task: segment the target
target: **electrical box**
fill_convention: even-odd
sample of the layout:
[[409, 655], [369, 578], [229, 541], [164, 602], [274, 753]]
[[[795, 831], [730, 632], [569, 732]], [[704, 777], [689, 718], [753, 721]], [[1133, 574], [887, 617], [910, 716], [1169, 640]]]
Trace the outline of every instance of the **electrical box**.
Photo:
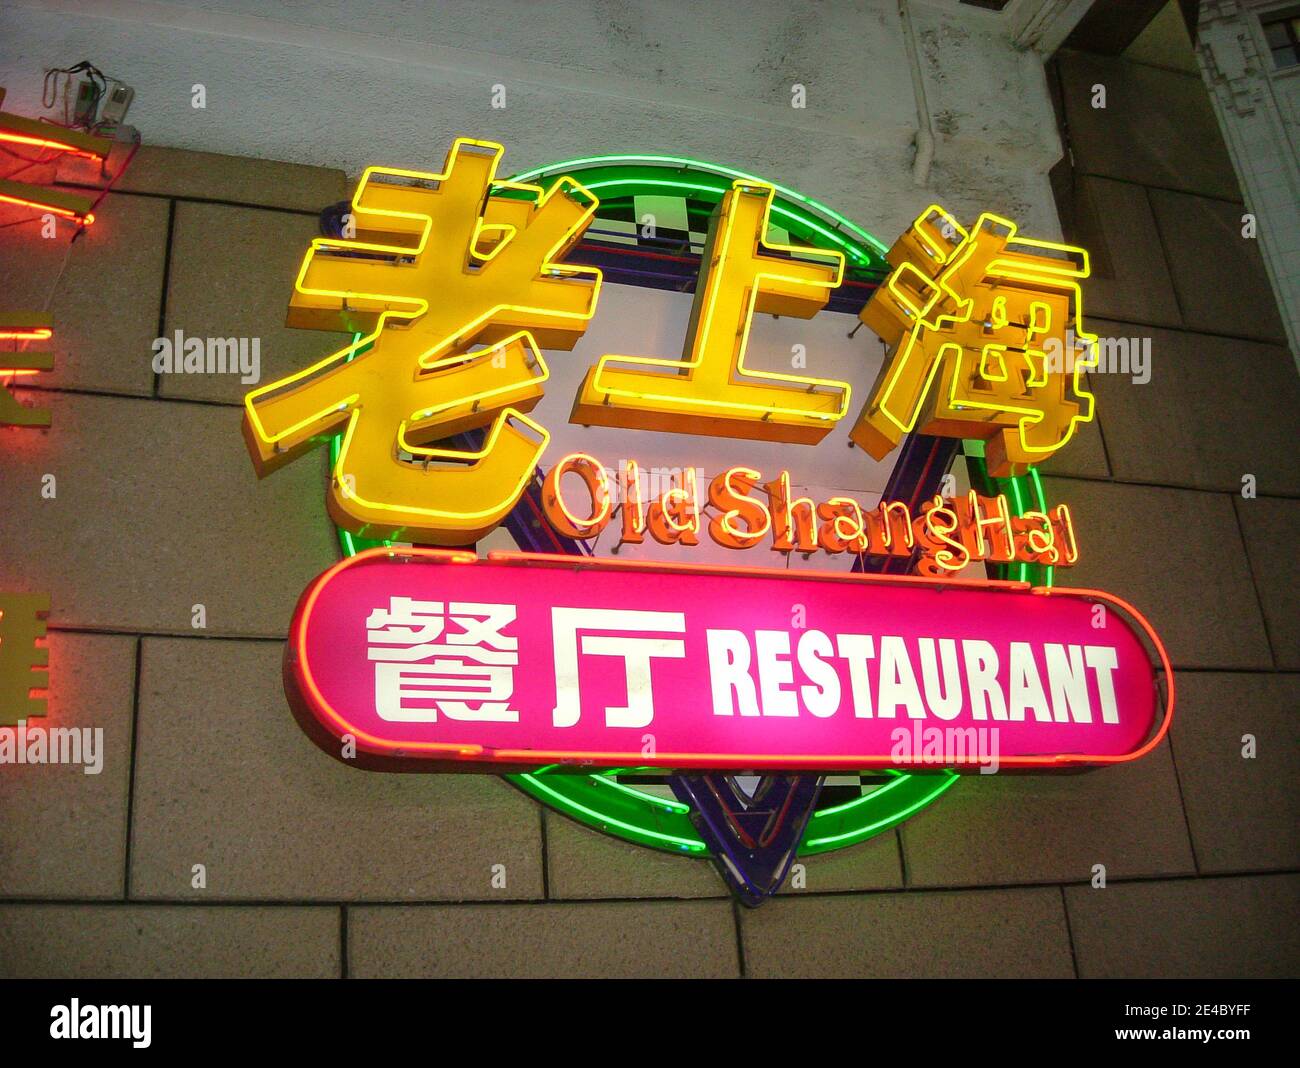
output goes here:
[[108, 94], [102, 109], [101, 118], [102, 122], [117, 124], [122, 122], [133, 100], [134, 91], [131, 87], [118, 83], [113, 88]]

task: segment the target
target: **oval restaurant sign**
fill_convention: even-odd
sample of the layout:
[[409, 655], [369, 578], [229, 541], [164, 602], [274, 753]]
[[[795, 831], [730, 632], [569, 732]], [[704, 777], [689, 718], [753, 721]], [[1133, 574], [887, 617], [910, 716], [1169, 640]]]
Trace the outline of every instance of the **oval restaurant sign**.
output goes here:
[[[285, 659], [286, 690], [305, 727], [335, 755], [368, 767], [495, 770], [575, 818], [643, 843], [712, 857], [743, 903], [758, 904], [778, 888], [795, 856], [862, 841], [932, 802], [960, 772], [1104, 765], [1140, 757], [1165, 737], [1173, 707], [1173, 677], [1158, 638], [1135, 609], [1104, 593], [1055, 585], [1081, 554], [1069, 506], [1049, 507], [1034, 465], [1053, 457], [1094, 414], [1083, 375], [1098, 357], [1081, 315], [1086, 251], [1021, 235], [1013, 221], [985, 213], [968, 228], [934, 204], [888, 250], [847, 219], [795, 192], [728, 169], [666, 157], [605, 157], [506, 180], [498, 176], [502, 145], [459, 138], [440, 173], [368, 168], [334, 235], [312, 241], [292, 290], [289, 325], [354, 333], [350, 346], [246, 396], [243, 435], [261, 477], [326, 444], [333, 463], [326, 502], [349, 558], [320, 576], [301, 597]], [[772, 345], [772, 324], [809, 320], [823, 310], [854, 315], [884, 342], [883, 358], [846, 346], [835, 321]], [[681, 464], [680, 439], [745, 442], [742, 457], [710, 458], [711, 470]], [[814, 487], [782, 467], [799, 448], [819, 445], [830, 485]], [[823, 785], [845, 770], [861, 771], [862, 796], [823, 804]], [[583, 363], [562, 357], [588, 335], [603, 300], [622, 333], [598, 323]], [[589, 450], [627, 442], [642, 456], [607, 469]], [[466, 551], [502, 526], [522, 553]], [[670, 796], [611, 777], [659, 770]], [[857, 448], [852, 466], [825, 456], [829, 435]], [[638, 191], [677, 227], [658, 237]], [[947, 471], [963, 452], [971, 486], [962, 492]], [[876, 379], [855, 403], [853, 382], [867, 365]], [[818, 350], [822, 375], [810, 373], [804, 340]], [[680, 212], [663, 204], [668, 189], [690, 200]], [[766, 555], [784, 568], [734, 566]], [[670, 334], [681, 357], [655, 355]], [[645, 467], [665, 454], [680, 467]]]
[[1060, 767], [1121, 762], [1150, 750], [1157, 711], [1152, 665], [1138, 634], [1119, 621], [1097, 630], [1094, 605], [1129, 606], [1096, 591], [1032, 590], [1020, 583], [726, 570], [495, 554], [490, 558], [436, 550], [374, 549], [344, 561], [307, 588], [293, 623], [286, 675], [291, 693], [336, 738], [352, 737], [366, 753], [447, 764], [532, 767], [546, 763], [780, 770], [887, 767], [942, 760], [950, 766]]

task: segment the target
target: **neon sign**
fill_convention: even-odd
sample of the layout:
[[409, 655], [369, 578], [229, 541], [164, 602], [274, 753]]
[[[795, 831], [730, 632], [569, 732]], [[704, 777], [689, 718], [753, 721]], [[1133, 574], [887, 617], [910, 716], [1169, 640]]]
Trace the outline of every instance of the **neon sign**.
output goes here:
[[[290, 307], [290, 325], [365, 330], [366, 338], [302, 371], [253, 391], [246, 397], [244, 435], [258, 472], [263, 476], [341, 432], [328, 505], [337, 524], [367, 537], [392, 537], [451, 545], [474, 541], [495, 526], [514, 505], [549, 439], [547, 431], [524, 414], [534, 405], [549, 374], [538, 347], [572, 348], [595, 310], [601, 279], [599, 270], [559, 264], [594, 213], [595, 200], [575, 182], [558, 182], [549, 189], [495, 179], [502, 146], [461, 138], [454, 143], [440, 175], [369, 167], [352, 202], [357, 240], [316, 239], [303, 262]], [[474, 452], [431, 445], [461, 430], [490, 427], [484, 448]]]
[[20, 720], [33, 716], [44, 716], [47, 710], [46, 688], [48, 683], [48, 654], [45, 619], [49, 614], [50, 603], [48, 595], [42, 594], [0, 592], [0, 725], [11, 726]]
[[[0, 351], [0, 425], [31, 427], [45, 427], [51, 424], [50, 410], [22, 405], [9, 390], [15, 379], [53, 369], [53, 355], [49, 352], [16, 350]], [[42, 314], [0, 312], [0, 339], [17, 343], [49, 340], [53, 335], [49, 317]]]
[[1077, 424], [1093, 419], [1093, 396], [1084, 389], [1081, 374], [1096, 363], [1096, 336], [1083, 331], [1080, 280], [1089, 276], [1088, 253], [1079, 248], [1021, 237], [1013, 222], [986, 212], [969, 232], [938, 205], [930, 205], [888, 253], [895, 270], [862, 311], [861, 318], [891, 346], [890, 357], [853, 430], [852, 439], [879, 460], [914, 428], [930, 434], [984, 439], [991, 474], [1023, 473], [1030, 464], [1046, 461], [1071, 439]]
[[[504, 521], [517, 541], [575, 554], [612, 527], [621, 544], [669, 547], [683, 563], [666, 571], [642, 562], [493, 555], [490, 562], [396, 546], [326, 573], [303, 598], [285, 671], [293, 703], [316, 738], [337, 740], [345, 723], [377, 738], [366, 759], [494, 768], [542, 801], [599, 829], [665, 850], [727, 857], [719, 869], [748, 904], [772, 892], [782, 874], [727, 837], [727, 804], [745, 805], [724, 777], [686, 771], [765, 767], [772, 790], [802, 812], [786, 858], [857, 843], [910, 816], [971, 769], [941, 731], [948, 689], [926, 690], [927, 663], [946, 679], [946, 656], [957, 655], [959, 690], [973, 691], [964, 653], [1052, 605], [1075, 619], [1011, 639], [997, 650], [998, 693], [1022, 718], [997, 721], [988, 697], [987, 729], [1055, 729], [1059, 700], [1072, 727], [1132, 733], [1116, 748], [1017, 739], [1002, 754], [1040, 768], [1135, 758], [1161, 741], [1172, 713], [1172, 681], [1162, 715], [1143, 646], [1160, 644], [1134, 611], [1096, 591], [1053, 592], [1054, 571], [1079, 557], [1069, 508], [1049, 505], [1032, 464], [1053, 454], [1093, 412], [1078, 375], [1094, 356], [1081, 320], [1078, 282], [1088, 271], [1082, 251], [1019, 238], [1009, 222], [985, 215], [968, 233], [936, 207], [889, 249], [846, 219], [793, 191], [726, 168], [670, 157], [596, 157], [496, 180], [500, 146], [460, 139], [440, 176], [371, 168], [350, 207], [355, 232], [313, 243], [291, 301], [291, 325], [356, 331], [353, 344], [318, 365], [249, 395], [244, 432], [261, 474], [328, 440], [334, 469], [328, 503], [346, 553], [392, 540], [459, 546]], [[871, 510], [845, 494], [797, 496], [788, 472], [734, 464], [708, 479], [687, 467], [665, 491], [646, 493], [635, 460], [613, 477], [587, 452], [540, 464], [552, 432], [534, 417], [535, 439], [479, 485], [492, 508], [469, 510], [445, 488], [499, 452], [501, 419], [527, 418], [552, 379], [540, 349], [572, 348], [596, 312], [601, 268], [559, 262], [588, 256], [585, 235], [604, 197], [675, 190], [715, 206], [680, 361], [633, 354], [610, 344], [587, 370], [570, 413], [579, 424], [812, 444], [846, 419], [851, 387], [839, 379], [757, 374], [746, 360], [755, 312], [811, 315], [852, 288], [864, 295], [854, 309], [891, 347], [851, 436], [872, 457], [907, 452], [922, 433], [963, 440], [973, 492], [946, 496], [936, 491], [952, 455], [933, 446]], [[554, 608], [654, 612], [652, 582], [683, 580], [677, 599], [682, 616], [742, 598], [750, 583], [846, 583], [891, 611], [904, 589], [971, 607], [966, 635], [821, 624], [775, 636], [781, 626], [701, 626], [704, 659], [685, 651], [696, 638], [661, 629], [591, 634], [560, 617], [575, 657], [557, 659]], [[572, 197], [585, 212], [543, 262], [547, 278], [586, 284], [585, 315], [559, 343], [501, 292], [489, 326], [455, 303], [498, 293], [486, 279], [549, 196]], [[666, 748], [656, 729], [688, 738], [711, 722], [826, 725], [827, 760], [858, 757], [884, 784], [847, 802], [815, 807], [820, 780], [796, 769], [830, 767], [796, 744], [760, 752], [738, 733], [733, 745]], [[911, 725], [909, 752], [854, 748], [839, 726], [887, 725], [890, 717], [855, 714], [851, 657], [836, 662], [841, 704], [822, 717], [804, 697], [819, 690], [800, 662], [826, 662], [822, 636], [836, 652], [871, 638], [874, 660], [860, 664], [872, 708], [879, 707], [882, 663], [896, 727]], [[685, 563], [706, 544], [853, 557], [854, 569], [917, 570], [916, 585], [801, 570], [774, 575]], [[653, 749], [604, 747], [598, 738], [567, 748], [546, 732], [578, 735], [613, 711], [613, 732], [632, 730], [660, 670], [694, 672], [669, 690], [693, 695], [692, 709], [652, 709]], [[732, 715], [712, 715], [708, 631], [744, 633], [759, 715], [744, 714], [739, 642], [718, 653], [732, 668]], [[467, 159], [490, 155], [460, 213], [429, 207]], [[643, 766], [669, 769], [675, 800], [616, 778]], [[451, 665], [488, 670], [476, 688], [418, 685]], [[602, 660], [623, 665], [589, 709], [581, 680]], [[782, 663], [792, 671], [797, 716], [764, 715], [763, 663], [776, 709], [786, 705]], [[979, 561], [1015, 585], [969, 587], [950, 575]], [[408, 712], [407, 676], [440, 713], [437, 729]], [[609, 574], [622, 581], [622, 596], [601, 605], [575, 604]], [[346, 589], [381, 567], [361, 624]], [[368, 485], [402, 491], [387, 502], [357, 493], [363, 481], [404, 466], [414, 469]], [[568, 604], [538, 593], [548, 571], [563, 567]], [[1084, 632], [1086, 608], [1112, 610], [1114, 634]], [[329, 633], [354, 651], [333, 665], [312, 642]], [[521, 704], [500, 693], [505, 669], [521, 669]], [[402, 370], [379, 374], [375, 352], [403, 352]], [[379, 413], [375, 431], [358, 454], [353, 427]], [[434, 761], [405, 752], [419, 742], [450, 746]], [[1102, 677], [1122, 678], [1108, 723]], [[411, 340], [428, 317], [440, 351]], [[474, 580], [500, 597], [449, 595]], [[497, 372], [470, 383], [467, 373], [476, 358]], [[411, 592], [430, 571], [448, 588]], [[449, 290], [420, 285], [418, 272], [445, 277]], [[424, 632], [427, 642], [365, 642]], [[711, 814], [711, 783], [731, 799]], [[282, 400], [286, 417], [258, 424]], [[561, 684], [576, 671], [578, 698]]]
[[[105, 163], [115, 142], [108, 138], [0, 111], [0, 144], [11, 144]], [[7, 179], [0, 179], [0, 203], [30, 208], [73, 221], [85, 228], [95, 222], [93, 211], [96, 201], [65, 189], [52, 189], [26, 182]], [[4, 102], [5, 90], [0, 87], [0, 106]]]
[[[587, 765], [781, 769], [908, 767], [926, 763], [930, 755], [910, 745], [913, 723], [954, 728], [962, 740], [986, 739], [960, 754], [943, 745], [934, 757], [942, 766], [970, 769], [992, 756], [1001, 766], [1024, 768], [1087, 766], [1128, 761], [1150, 750], [1167, 730], [1167, 714], [1153, 737], [1157, 705], [1152, 666], [1138, 633], [1144, 632], [1168, 670], [1167, 656], [1150, 626], [1125, 603], [1095, 591], [1035, 591], [1022, 584], [633, 564], [497, 553], [487, 558], [435, 550], [374, 550], [349, 558], [325, 573], [304, 592], [292, 626], [286, 665], [292, 694], [334, 738], [352, 738], [372, 756], [485, 766]], [[1108, 604], [1112, 616], [1102, 631], [1092, 626], [1096, 603]], [[792, 626], [790, 605], [798, 603], [809, 625]], [[575, 568], [581, 575], [581, 597], [572, 593]]]
[[572, 422], [815, 444], [846, 414], [851, 393], [849, 383], [749, 369], [745, 357], [755, 312], [809, 318], [823, 308], [830, 291], [841, 284], [844, 254], [767, 242], [774, 187], [738, 178], [722, 200], [703, 253], [704, 267], [698, 282], [684, 354], [680, 362], [637, 356], [605, 355], [588, 375], [573, 408]]
[[[906, 502], [884, 501], [868, 511], [853, 497], [835, 496], [819, 503], [793, 494], [788, 470], [768, 481], [754, 468], [732, 467], [714, 477], [706, 486], [711, 515], [704, 519], [695, 469], [682, 469], [682, 485], [667, 488], [654, 500], [645, 500], [638, 463], [627, 461], [620, 479], [622, 524], [618, 544], [641, 544], [647, 533], [661, 545], [696, 545], [703, 530], [716, 545], [741, 551], [768, 542], [772, 551], [887, 556], [916, 560], [919, 574], [934, 577], [958, 573], [971, 563], [1005, 564], [1015, 561], [1051, 566], [1072, 567], [1079, 557], [1072, 516], [1065, 504], [1043, 511], [1028, 509], [1014, 516], [1004, 493], [988, 499], [974, 490], [955, 500], [937, 496], [923, 503], [915, 516]], [[614, 484], [603, 466], [591, 455], [576, 453], [562, 458], [547, 472], [540, 501], [547, 520], [565, 536], [583, 541], [600, 537], [614, 519]], [[586, 500], [576, 504], [565, 494], [564, 475], [576, 474], [584, 485]]]

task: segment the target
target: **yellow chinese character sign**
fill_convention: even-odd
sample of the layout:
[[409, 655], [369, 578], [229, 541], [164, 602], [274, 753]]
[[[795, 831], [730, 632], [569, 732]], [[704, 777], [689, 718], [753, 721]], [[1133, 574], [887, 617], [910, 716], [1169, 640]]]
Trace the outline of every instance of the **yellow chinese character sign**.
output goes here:
[[1016, 224], [986, 212], [968, 232], [938, 206], [930, 206], [892, 247], [887, 258], [895, 269], [863, 310], [860, 318], [891, 346], [887, 360], [850, 436], [874, 458], [882, 459], [913, 429], [940, 436], [985, 439], [989, 472], [998, 477], [1024, 473], [1030, 465], [1045, 461], [1069, 441], [1078, 424], [1093, 419], [1093, 396], [1082, 386], [1082, 371], [1096, 363], [1095, 337], [1083, 329], [1079, 281], [1088, 275], [1087, 253], [1082, 249], [1018, 236]]
[[[838, 425], [879, 460], [914, 432], [984, 440], [987, 469], [973, 464], [973, 477], [1012, 475], [1053, 455], [1094, 412], [1081, 373], [1096, 362], [1095, 338], [1083, 330], [1080, 284], [1089, 271], [1083, 250], [1019, 236], [1014, 223], [986, 213], [968, 231], [934, 205], [889, 250], [853, 223], [800, 194], [728, 168], [668, 156], [605, 156], [546, 166], [512, 181], [496, 178], [502, 146], [458, 138], [439, 174], [376, 167], [365, 170], [339, 237], [313, 241], [291, 295], [288, 325], [355, 333], [354, 344], [246, 397], [245, 438], [261, 475], [328, 441], [335, 456], [328, 505], [336, 526], [367, 538], [465, 546], [498, 525], [529, 490], [509, 529], [526, 552], [499, 562], [502, 603], [472, 575], [468, 592], [528, 630], [555, 613], [516, 614], [518, 587], [539, 566], [565, 567], [562, 611], [605, 588], [612, 606], [580, 636], [572, 625], [551, 644], [593, 655], [681, 643], [631, 637], [651, 615], [678, 620], [692, 596], [726, 614], [733, 607], [717, 580], [729, 569], [668, 562], [598, 560], [611, 581], [569, 570], [551, 551], [588, 556], [611, 527], [629, 544], [694, 545], [705, 535], [731, 549], [855, 555], [861, 568], [945, 578], [982, 562], [1049, 593], [1055, 571], [1079, 559], [1072, 518], [1064, 504], [1048, 510], [1041, 486], [1022, 500], [1023, 481], [958, 498], [936, 492], [941, 465], [904, 463], [890, 483], [908, 495], [865, 512], [855, 496], [797, 496], [789, 470], [767, 480], [752, 461], [716, 474], [703, 494], [689, 465], [643, 494], [639, 464], [625, 456], [618, 484], [585, 446], [539, 468], [550, 434], [531, 418], [549, 376], [542, 349], [573, 349], [595, 313], [602, 273], [563, 262], [628, 243], [627, 206], [642, 222], [640, 198], [671, 196], [676, 232], [712, 208], [701, 263], [637, 247], [613, 261], [695, 295], [676, 359], [659, 347], [601, 346], [583, 364], [569, 419], [575, 424], [817, 445]], [[832, 758], [867, 768], [885, 759], [861, 754], [809, 758], [794, 735], [765, 766], [800, 770], [785, 798], [792, 836], [766, 851], [737, 852], [696, 793], [666, 822], [661, 799], [621, 785], [613, 814], [609, 776], [553, 775], [549, 753], [569, 771], [627, 761], [589, 722], [592, 749], [563, 738], [556, 749], [493, 727], [491, 744], [434, 734], [431, 724], [523, 722], [577, 701], [578, 668], [561, 666], [552, 680], [504, 648], [516, 631], [459, 636], [497, 650], [461, 657], [426, 643], [401, 655], [350, 628], [357, 664], [378, 664], [373, 674], [340, 669], [340, 626], [389, 601], [451, 596], [440, 573], [422, 594], [403, 579], [398, 600], [362, 581], [330, 602], [325, 591], [350, 564], [329, 569], [301, 598], [285, 674], [295, 706], [337, 737], [352, 736], [350, 713], [377, 707], [368, 753], [522, 768], [548, 764], [513, 781], [563, 812], [634, 842], [728, 858], [727, 878], [751, 905], [780, 884], [795, 844], [812, 853], [864, 840], [933, 801], [953, 779], [909, 774], [908, 757], [890, 756], [893, 784], [850, 812], [817, 810], [814, 779]], [[884, 339], [888, 356], [857, 422], [852, 421], [850, 382], [770, 370], [749, 347], [757, 313], [811, 319], [837, 295]], [[661, 764], [724, 769], [755, 757], [685, 739]], [[859, 683], [852, 664], [830, 699], [831, 684], [801, 688], [811, 715], [825, 718]], [[665, 612], [626, 611], [641, 596], [623, 580], [649, 567]], [[650, 693], [648, 660], [626, 655], [628, 700]], [[707, 585], [667, 596], [662, 589], [675, 570], [707, 572]], [[734, 657], [737, 703], [758, 707], [753, 673]], [[1151, 699], [1149, 654], [1134, 646], [1135, 692]], [[593, 189], [610, 198], [599, 218], [613, 231], [577, 249], [598, 208]], [[492, 694], [462, 684], [487, 661], [527, 671], [492, 670]], [[476, 451], [455, 451], [447, 439], [470, 428], [486, 430]], [[661, 664], [656, 685], [672, 695], [694, 690]], [[865, 309], [845, 291], [886, 277]], [[904, 575], [848, 576], [884, 592]], [[473, 564], [474, 551], [430, 555], [447, 564]], [[400, 561], [404, 550], [394, 546], [355, 559]], [[715, 790], [712, 811], [737, 815]], [[605, 707], [605, 727], [627, 710]], [[740, 591], [736, 613], [754, 608]]]
[[[448, 544], [472, 543], [507, 515], [532, 473], [549, 437], [545, 429], [525, 415], [540, 397], [549, 372], [539, 348], [572, 349], [595, 310], [602, 274], [595, 268], [560, 265], [594, 214], [597, 202], [579, 183], [562, 178], [548, 190], [495, 178], [503, 149], [498, 144], [461, 138], [454, 142], [441, 175], [374, 167], [365, 171], [352, 204], [353, 238], [317, 238], [305, 257], [290, 305], [289, 325], [366, 333], [364, 339], [295, 374], [249, 393], [245, 403], [245, 437], [259, 473], [264, 475], [341, 432], [343, 437], [332, 480], [328, 507], [337, 524], [363, 536]], [[436, 447], [432, 443], [477, 426], [489, 428], [484, 446], [476, 453]]]
[[[503, 146], [464, 138], [454, 141], [441, 174], [372, 167], [363, 172], [342, 237], [316, 239], [304, 259], [290, 304], [288, 325], [357, 333], [358, 341], [305, 369], [247, 394], [245, 439], [261, 476], [341, 434], [328, 505], [336, 525], [369, 538], [456, 545], [474, 542], [506, 517], [532, 477], [550, 434], [525, 414], [537, 404], [549, 375], [542, 348], [572, 350], [596, 310], [601, 271], [562, 263], [597, 211], [596, 197], [569, 176], [543, 187], [497, 178]], [[850, 438], [880, 460], [910, 432], [985, 440], [989, 473], [1007, 477], [1051, 457], [1093, 413], [1093, 397], [1082, 387], [1082, 372], [1096, 362], [1095, 337], [1083, 330], [1079, 282], [1089, 273], [1083, 249], [1020, 237], [1013, 222], [985, 213], [968, 232], [938, 206], [930, 206], [898, 240], [887, 256], [894, 270], [859, 315], [891, 349]], [[606, 354], [585, 374], [571, 417], [582, 424], [816, 444], [849, 412], [850, 383], [746, 367], [746, 351], [757, 312], [809, 318], [822, 309], [845, 275], [842, 252], [768, 242], [775, 187], [755, 179], [736, 178], [713, 212], [681, 359]], [[448, 448], [445, 438], [473, 428], [487, 428], [484, 445], [474, 452]]]
[[812, 444], [819, 442], [847, 412], [851, 390], [848, 383], [746, 368], [745, 355], [755, 312], [810, 318], [825, 306], [831, 291], [842, 283], [844, 254], [766, 242], [774, 186], [738, 179], [722, 200], [711, 221], [682, 358], [669, 360], [639, 356], [605, 355], [587, 375], [573, 409], [574, 423]]
[[13, 726], [17, 721], [33, 716], [46, 714], [47, 702], [43, 694], [48, 682], [48, 650], [44, 645], [46, 631], [45, 616], [49, 613], [50, 604], [48, 594], [0, 593], [0, 726]]

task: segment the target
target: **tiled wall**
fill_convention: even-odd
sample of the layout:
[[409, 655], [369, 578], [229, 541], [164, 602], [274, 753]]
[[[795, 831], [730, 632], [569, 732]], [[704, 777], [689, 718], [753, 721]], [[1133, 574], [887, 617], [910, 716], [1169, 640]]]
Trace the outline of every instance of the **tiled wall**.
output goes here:
[[[1154, 339], [1151, 383], [1094, 375], [1101, 420], [1050, 468], [1049, 493], [1074, 505], [1085, 558], [1073, 584], [1094, 584], [1134, 601], [1161, 629], [1178, 670], [1179, 712], [1170, 743], [1134, 765], [1080, 775], [971, 777], [898, 831], [807, 863], [807, 884], [753, 913], [735, 907], [705, 863], [653, 853], [580, 828], [488, 776], [372, 774], [343, 767], [317, 750], [288, 714], [280, 684], [281, 642], [298, 592], [337, 554], [323, 510], [324, 457], [304, 458], [258, 483], [241, 442], [238, 381], [153, 375], [148, 344], [159, 334], [262, 336], [265, 379], [329, 350], [336, 338], [281, 328], [286, 289], [320, 206], [345, 195], [341, 172], [146, 148], [59, 275], [63, 254], [26, 226], [0, 228], [0, 279], [6, 302], [40, 304], [57, 278], [58, 369], [29, 395], [54, 410], [51, 430], [5, 434], [0, 479], [0, 589], [46, 589], [53, 595], [51, 723], [105, 728], [105, 769], [0, 767], [0, 975], [631, 975], [762, 976], [1294, 974], [1300, 966], [1297, 756], [1300, 752], [1300, 600], [1287, 562], [1300, 531], [1299, 388], [1254, 250], [1233, 236], [1241, 205], [1199, 82], [1171, 72], [1068, 55], [1060, 82], [1077, 177], [1071, 222], [1108, 271], [1086, 294], [1095, 329]], [[1100, 79], [1110, 87], [1107, 111], [1088, 108], [1088, 88]], [[1244, 733], [1258, 737], [1258, 758], [1240, 758]], [[57, 475], [57, 498], [41, 498], [42, 474]], [[206, 605], [207, 629], [191, 628], [193, 604]], [[1240, 496], [1245, 473], [1257, 476], [1258, 498]], [[1097, 864], [1108, 872], [1105, 890], [1090, 885]], [[506, 886], [493, 887], [493, 865], [505, 865]]]

